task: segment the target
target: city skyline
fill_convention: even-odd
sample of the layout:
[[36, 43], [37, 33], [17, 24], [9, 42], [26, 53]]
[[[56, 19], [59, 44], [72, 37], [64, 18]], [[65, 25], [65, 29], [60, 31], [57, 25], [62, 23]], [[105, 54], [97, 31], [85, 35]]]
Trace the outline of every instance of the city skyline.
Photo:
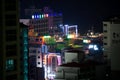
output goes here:
[[[102, 21], [107, 18], [113, 16], [119, 16], [120, 12], [119, 7], [119, 0], [110, 0], [109, 2], [104, 0], [98, 0], [100, 1], [92, 0], [93, 1], [87, 0], [73, 0], [75, 1], [71, 0], [28, 0], [30, 1], [26, 0], [21, 0], [21, 12], [24, 12], [23, 11], [23, 9], [33, 7], [31, 6], [35, 6], [37, 8], [41, 8], [41, 9], [46, 6], [50, 7], [52, 9], [56, 12], [60, 12], [59, 11], [63, 13], [63, 20], [64, 24], [75, 24], [79, 26], [80, 33], [81, 32], [85, 32], [90, 29], [92, 28], [90, 27], [94, 27], [94, 30], [97, 32], [102, 32]], [[23, 14], [23, 13], [20, 13], [22, 14]]]

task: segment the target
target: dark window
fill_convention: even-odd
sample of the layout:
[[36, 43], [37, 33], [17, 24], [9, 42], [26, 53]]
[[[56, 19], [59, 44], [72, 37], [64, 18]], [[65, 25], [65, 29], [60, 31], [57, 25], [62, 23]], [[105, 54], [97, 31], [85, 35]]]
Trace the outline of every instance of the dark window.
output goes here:
[[107, 30], [104, 30], [104, 32], [107, 32]]
[[114, 31], [113, 36], [113, 38], [116, 38], [116, 33]]
[[38, 55], [40, 52], [41, 51], [38, 51]]
[[37, 57], [40, 58], [40, 56]]
[[36, 53], [36, 50], [31, 50], [28, 52], [32, 53]]
[[37, 63], [40, 64], [40, 62]]
[[6, 56], [16, 56], [17, 54], [17, 45], [15, 44], [11, 45], [6, 45]]
[[6, 80], [17, 80], [17, 75], [15, 74], [11, 75], [7, 75], [6, 77]]
[[16, 19], [6, 19], [5, 22], [6, 26], [16, 26]]
[[104, 43], [104, 45], [107, 45], [107, 43]]
[[5, 19], [16, 19], [16, 14], [6, 14], [5, 17]]
[[102, 24], [105, 26], [107, 26], [107, 24]]
[[107, 39], [106, 35], [104, 38], [105, 39]]
[[6, 4], [5, 2], [5, 10], [9, 11], [13, 11], [17, 9], [17, 7], [16, 0], [5, 0]]
[[9, 3], [14, 3], [15, 5], [16, 1], [17, 0], [5, 0], [6, 4]]
[[15, 41], [17, 39], [17, 35], [15, 34], [17, 34], [16, 30], [6, 30], [6, 41]]
[[11, 35], [12, 34], [16, 34], [16, 30], [15, 29], [13, 30], [6, 30], [6, 34]]
[[8, 11], [15, 11], [17, 8], [15, 3], [10, 3], [5, 5], [5, 10]]
[[39, 41], [39, 39], [36, 39], [36, 41]]

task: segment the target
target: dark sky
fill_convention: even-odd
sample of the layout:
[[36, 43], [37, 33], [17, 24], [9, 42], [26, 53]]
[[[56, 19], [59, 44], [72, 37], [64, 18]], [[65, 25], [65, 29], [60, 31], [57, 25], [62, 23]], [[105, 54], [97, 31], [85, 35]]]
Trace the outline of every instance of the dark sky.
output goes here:
[[43, 8], [44, 6], [48, 6], [52, 9], [57, 12], [60, 11], [62, 11], [63, 15], [63, 20], [65, 24], [77, 24], [79, 27], [79, 29], [82, 33], [83, 31], [85, 32], [93, 26], [94, 26], [94, 30], [97, 32], [101, 32], [102, 30], [102, 22], [105, 18], [116, 15], [119, 16], [120, 14], [120, 1], [118, 0], [21, 0], [21, 5], [22, 5], [21, 9], [28, 8], [31, 6], [34, 6], [38, 8]]

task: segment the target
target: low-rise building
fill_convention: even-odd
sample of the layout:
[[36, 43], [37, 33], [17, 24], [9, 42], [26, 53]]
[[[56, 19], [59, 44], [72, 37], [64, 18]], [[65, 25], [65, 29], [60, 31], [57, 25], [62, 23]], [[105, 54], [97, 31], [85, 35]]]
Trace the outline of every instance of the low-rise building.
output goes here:
[[106, 66], [103, 64], [99, 64], [95, 62], [91, 61], [87, 61], [84, 63], [79, 63], [73, 62], [65, 64], [62, 65], [57, 67], [56, 72], [55, 80], [84, 80], [82, 79], [87, 80], [102, 80], [106, 78], [106, 71], [105, 73]]

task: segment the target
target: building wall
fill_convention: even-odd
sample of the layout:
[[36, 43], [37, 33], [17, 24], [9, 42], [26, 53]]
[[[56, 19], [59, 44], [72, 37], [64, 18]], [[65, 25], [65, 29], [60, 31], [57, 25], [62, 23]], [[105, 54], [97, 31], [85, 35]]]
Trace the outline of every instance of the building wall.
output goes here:
[[78, 53], [74, 53], [70, 52], [67, 53], [66, 51], [65, 56], [65, 63], [74, 62], [78, 62]]
[[103, 22], [103, 32], [104, 36], [103, 41], [104, 51], [104, 55], [108, 57], [110, 60], [110, 56], [111, 52], [110, 50], [111, 44], [111, 23], [109, 22]]
[[37, 33], [41, 35], [39, 36], [42, 36], [46, 34], [49, 34], [49, 29], [48, 25], [49, 27], [48, 23], [48, 19], [31, 19], [29, 24], [31, 24], [29, 25], [34, 27], [34, 32], [38, 32]]
[[55, 80], [63, 79], [67, 80], [65, 79], [74, 80], [78, 80], [78, 77], [80, 69], [78, 66], [78, 68], [76, 67], [66, 67], [58, 66], [57, 69]]
[[[120, 45], [120, 22], [118, 19], [116, 24], [116, 21], [112, 21], [104, 22], [104, 24], [107, 24], [107, 28], [105, 30], [105, 26], [103, 26], [104, 36], [104, 38], [103, 42], [109, 44], [107, 45], [104, 44], [104, 49], [105, 49], [104, 53], [107, 53], [108, 59], [110, 60], [111, 74], [111, 80], [118, 79], [119, 79], [120, 71], [120, 64], [119, 59], [120, 53], [119, 55], [120, 51], [119, 53]], [[105, 38], [106, 36], [107, 38], [106, 40]]]
[[1, 0], [0, 4], [1, 14], [0, 16], [2, 21], [1, 21], [2, 23], [0, 25], [1, 26], [0, 30], [1, 34], [0, 33], [1, 37], [1, 41], [0, 42], [1, 42], [0, 49], [1, 47], [0, 53], [1, 51], [0, 57], [1, 55], [0, 59], [3, 59], [1, 60], [0, 61], [0, 74], [2, 74], [2, 76], [0, 76], [0, 80], [6, 80], [10, 79], [15, 80], [21, 80], [20, 77], [21, 77], [20, 72], [20, 37], [19, 20], [18, 22], [19, 18], [19, 12], [18, 8], [19, 2], [18, 0]]
[[111, 58], [111, 69], [114, 70], [119, 70], [120, 72], [120, 64], [119, 59], [120, 53], [119, 55], [120, 43], [120, 24], [111, 24], [111, 51], [112, 49], [111, 53], [112, 51]]
[[[30, 19], [29, 24], [29, 25], [34, 27], [34, 31], [38, 33], [40, 36], [49, 35], [60, 34], [60, 32], [58, 28], [59, 24], [62, 24], [63, 22], [62, 18], [62, 14], [60, 13], [55, 13], [50, 9], [48, 7], [44, 7], [44, 8], [43, 12], [42, 9], [36, 9], [35, 7], [31, 9], [26, 9], [26, 18], [23, 19]], [[30, 17], [27, 17], [28, 16]]]
[[21, 33], [20, 37], [21, 41], [20, 39], [21, 43], [20, 42], [21, 46], [21, 52], [20, 50], [21, 54], [21, 59], [20, 57], [21, 61], [21, 65], [20, 63], [21, 67], [20, 66], [21, 70], [21, 72], [22, 73], [21, 77], [22, 75], [21, 80], [28, 80], [28, 71], [29, 73], [28, 67], [28, 63], [29, 65], [28, 60], [28, 55], [29, 57], [28, 52], [29, 52], [28, 47], [28, 26], [24, 25], [25, 24], [20, 23], [20, 33]]
[[77, 62], [82, 62], [84, 60], [85, 56], [84, 52], [75, 50], [71, 50], [70, 52], [69, 50], [64, 52], [64, 57], [63, 55], [64, 58], [63, 63]]
[[106, 65], [99, 65], [89, 66], [91, 65], [87, 66], [85, 66], [81, 67], [83, 66], [76, 67], [75, 68], [72, 64], [70, 65], [74, 67], [64, 66], [58, 66], [56, 70], [56, 72], [57, 70], [56, 75], [54, 80], [58, 80], [62, 79], [69, 80], [83, 80], [81, 79], [89, 80], [87, 79], [92, 80], [101, 80], [105, 79], [105, 74], [106, 76], [105, 71]]

